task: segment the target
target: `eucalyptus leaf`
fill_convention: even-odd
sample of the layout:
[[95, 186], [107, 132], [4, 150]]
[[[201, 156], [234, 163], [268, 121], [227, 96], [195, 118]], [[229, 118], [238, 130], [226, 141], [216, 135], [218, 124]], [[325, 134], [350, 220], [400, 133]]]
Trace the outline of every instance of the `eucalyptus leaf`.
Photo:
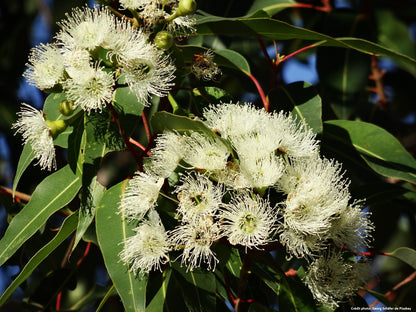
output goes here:
[[45, 259], [75, 230], [77, 223], [77, 214], [73, 214], [65, 219], [59, 231], [52, 240], [48, 243], [33, 256], [27, 263], [18, 275], [9, 286], [2, 295], [0, 299], [0, 306], [2, 306], [10, 296], [17, 288], [20, 285], [25, 281], [38, 266]]
[[322, 102], [321, 98], [314, 87], [307, 82], [296, 82], [279, 88], [273, 91], [269, 96], [271, 108], [276, 111], [284, 110], [285, 111], [291, 111], [293, 116], [304, 122], [312, 129], [314, 133], [318, 134], [322, 132]]
[[394, 136], [385, 130], [373, 124], [359, 121], [337, 120], [325, 121], [326, 129], [326, 134], [335, 140], [348, 145], [352, 145], [369, 166], [376, 172], [382, 176], [396, 178], [416, 184], [416, 161]]
[[78, 192], [81, 186], [81, 179], [71, 170], [69, 166], [66, 166], [45, 178], [37, 187], [33, 193], [30, 200], [27, 204], [12, 220], [4, 235], [0, 241], [0, 266], [6, 261], [39, 229], [40, 229], [51, 215], [69, 203], [75, 196]]
[[405, 247], [401, 247], [396, 249], [392, 252], [387, 254], [402, 261], [406, 263], [416, 270], [416, 250], [409, 248]]
[[35, 158], [35, 154], [30, 144], [25, 144], [21, 153], [17, 167], [15, 175], [13, 182], [13, 197], [14, 197], [17, 186], [24, 172], [33, 160]]
[[416, 66], [416, 60], [408, 56], [367, 40], [359, 38], [349, 37], [340, 37], [334, 38], [330, 36], [314, 31], [305, 28], [297, 27], [285, 22], [268, 18], [261, 17], [257, 18], [223, 18], [212, 16], [206, 16], [198, 21], [198, 29], [197, 34], [202, 35], [214, 35], [243, 36], [262, 36], [274, 40], [282, 40], [301, 39], [315, 41], [309, 47], [326, 46], [330, 46], [354, 49], [363, 53], [371, 54], [375, 54], [383, 56], [390, 57], [395, 60], [403, 62], [410, 66]]
[[146, 291], [147, 277], [140, 277], [131, 272], [127, 266], [120, 260], [119, 255], [123, 248], [125, 240], [130, 236], [134, 235], [135, 223], [127, 220], [123, 213], [118, 212], [119, 203], [124, 193], [126, 182], [125, 180], [107, 190], [101, 200], [96, 212], [96, 229], [99, 246], [103, 255], [106, 268], [120, 296], [126, 311], [129, 312], [144, 311], [146, 304]]

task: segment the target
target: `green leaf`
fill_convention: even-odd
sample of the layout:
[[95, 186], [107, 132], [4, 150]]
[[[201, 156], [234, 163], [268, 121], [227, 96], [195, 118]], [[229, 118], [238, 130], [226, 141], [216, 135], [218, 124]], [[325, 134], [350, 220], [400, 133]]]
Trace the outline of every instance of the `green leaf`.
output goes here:
[[201, 121], [192, 119], [184, 116], [179, 116], [166, 112], [158, 112], [152, 116], [150, 122], [152, 127], [153, 133], [162, 132], [166, 130], [176, 131], [180, 133], [188, 133], [191, 131], [199, 132], [206, 135], [210, 137], [217, 138], [214, 132]]
[[238, 68], [246, 74], [250, 74], [250, 67], [246, 59], [239, 53], [235, 51], [226, 49], [224, 50], [219, 50], [215, 51], [216, 55], [219, 55], [232, 64], [233, 64], [233, 67]]
[[0, 306], [2, 306], [19, 285], [25, 281], [43, 260], [44, 260], [75, 230], [77, 222], [77, 214], [73, 214], [66, 218], [61, 227], [59, 231], [52, 240], [48, 243], [33, 256], [27, 263], [18, 275], [9, 286], [3, 294], [0, 299]]
[[[46, 99], [44, 104], [43, 111], [48, 120], [56, 121], [54, 120], [66, 120], [71, 118], [81, 110], [80, 106], [74, 111], [72, 115], [68, 116], [62, 115], [59, 111], [59, 103], [66, 99], [66, 93], [51, 93]], [[54, 144], [61, 147], [66, 148], [68, 147], [68, 138], [74, 129], [74, 127], [70, 125], [61, 133], [54, 139]]]
[[383, 176], [395, 178], [414, 183], [416, 183], [416, 161], [407, 151], [394, 136], [385, 130], [373, 124], [359, 121], [337, 120], [325, 121], [326, 128], [325, 133], [333, 139], [342, 143], [352, 145], [360, 155], [374, 171]]
[[[215, 311], [216, 299], [215, 295], [216, 285], [215, 277], [213, 273], [201, 270], [200, 268], [187, 272], [186, 268], [182, 267], [177, 262], [173, 262], [173, 266], [176, 272], [179, 272], [180, 277], [179, 282], [183, 294], [183, 298], [189, 311], [196, 311], [200, 312], [205, 311], [210, 312]], [[177, 278], [178, 274], [176, 274]]]
[[45, 178], [37, 187], [33, 193], [31, 199], [27, 204], [12, 220], [3, 237], [0, 241], [0, 266], [15, 253], [20, 246], [32, 236], [47, 220], [52, 214], [66, 205], [71, 201], [78, 192], [81, 186], [81, 179], [73, 173], [69, 166], [65, 167]]
[[128, 114], [137, 116], [141, 116], [141, 115], [143, 111], [144, 107], [143, 103], [138, 102], [137, 96], [132, 92], [131, 93], [130, 88], [126, 87], [122, 87], [124, 88], [117, 88], [116, 92], [115, 93], [115, 102], [114, 106], [125, 114], [127, 115]]
[[306, 312], [312, 312], [316, 311], [315, 306], [315, 302], [311, 294], [305, 285], [304, 285], [299, 281], [292, 278], [282, 277], [279, 289], [279, 295], [278, 300], [279, 308], [283, 311]]
[[304, 121], [311, 127], [314, 132], [318, 134], [322, 132], [322, 101], [315, 88], [307, 82], [296, 82], [279, 88], [271, 93], [269, 97], [272, 109], [278, 111], [282, 110], [289, 111], [300, 120]]
[[74, 249], [95, 217], [96, 208], [105, 190], [105, 189], [97, 180], [96, 175], [100, 165], [101, 160], [107, 152], [114, 150], [121, 149], [124, 145], [118, 133], [113, 129], [109, 112], [105, 113], [92, 113], [84, 115], [84, 127], [83, 138], [80, 145], [78, 164], [82, 169], [82, 179], [81, 202], [79, 217], [79, 221], [74, 244]]
[[[370, 72], [371, 56], [349, 49], [342, 49], [331, 47], [324, 47], [322, 46], [317, 48], [317, 63], [316, 67], [319, 75], [320, 84], [326, 94], [326, 97], [330, 99], [332, 107], [336, 113], [339, 119], [349, 119], [356, 108], [358, 102], [361, 94], [367, 85]], [[371, 38], [368, 21], [362, 18], [362, 15], [349, 11], [341, 10], [329, 13], [325, 20], [325, 32], [333, 37], [346, 35], [351, 36], [356, 36], [362, 38]]]
[[25, 144], [21, 153], [17, 167], [15, 177], [13, 183], [13, 197], [14, 197], [16, 189], [20, 179], [24, 172], [30, 164], [35, 157], [35, 154], [30, 144]]
[[405, 247], [401, 247], [388, 254], [389, 255], [402, 261], [406, 263], [416, 270], [416, 250], [409, 248]]
[[260, 10], [266, 12], [268, 16], [272, 16], [287, 8], [292, 7], [296, 7], [297, 3], [291, 0], [255, 0], [247, 13], [247, 17], [252, 15], [259, 11]]
[[403, 62], [410, 66], [416, 66], [416, 60], [410, 57], [364, 39], [349, 37], [340, 37], [336, 38], [317, 32], [303, 28], [294, 26], [285, 22], [268, 18], [261, 17], [257, 18], [225, 18], [213, 16], [205, 16], [202, 18], [198, 19], [198, 29], [196, 35], [208, 35], [251, 36], [262, 36], [274, 40], [281, 40], [302, 39], [315, 41], [310, 47], [316, 47], [321, 45], [354, 49], [361, 52], [369, 54], [375, 54], [392, 58], [395, 60]]
[[180, 52], [183, 59], [188, 62], [192, 62], [194, 55], [204, 53], [209, 50], [213, 52], [214, 56], [213, 60], [217, 65], [234, 69], [238, 71], [242, 71], [247, 74], [250, 73], [250, 68], [248, 63], [246, 59], [239, 53], [235, 51], [231, 50], [212, 50], [198, 46], [188, 45], [186, 46], [178, 46]]
[[84, 196], [82, 200], [81, 206], [79, 210], [79, 220], [77, 228], [76, 237], [74, 242], [73, 249], [74, 249], [86, 232], [91, 224], [95, 216], [96, 207], [97, 207], [106, 189], [98, 182], [96, 177], [93, 177], [91, 183], [87, 187], [87, 191], [83, 192]]
[[156, 312], [163, 311], [167, 294], [167, 290], [171, 275], [172, 271], [170, 268], [166, 268], [163, 273], [163, 279], [162, 284], [159, 289], [146, 308], [146, 312]]
[[[377, 10], [375, 16], [377, 20], [378, 32], [378, 41], [385, 46], [389, 47], [395, 51], [402, 53], [416, 59], [416, 51], [414, 42], [411, 40], [408, 26], [402, 21], [395, 16], [394, 12], [385, 9], [383, 10]], [[401, 68], [410, 72], [415, 76], [416, 74], [416, 68], [408, 66], [399, 62], [398, 64]]]
[[120, 261], [119, 254], [123, 249], [123, 242], [130, 236], [134, 235], [135, 224], [127, 220], [123, 214], [118, 212], [118, 207], [127, 181], [123, 181], [109, 189], [105, 193], [96, 212], [96, 228], [99, 245], [104, 258], [104, 262], [111, 278], [122, 300], [124, 307], [127, 312], [145, 311], [147, 277], [140, 278], [135, 276], [124, 263]]

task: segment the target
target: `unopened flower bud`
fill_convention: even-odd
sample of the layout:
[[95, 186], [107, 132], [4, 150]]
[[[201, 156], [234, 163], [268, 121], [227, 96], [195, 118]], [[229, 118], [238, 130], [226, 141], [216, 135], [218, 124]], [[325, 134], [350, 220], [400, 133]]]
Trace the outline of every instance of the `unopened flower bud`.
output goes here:
[[173, 37], [171, 33], [166, 31], [161, 31], [157, 33], [154, 39], [154, 43], [158, 48], [163, 49], [165, 50], [170, 48], [173, 44]]
[[58, 120], [54, 121], [46, 120], [46, 123], [50, 130], [51, 134], [52, 137], [54, 138], [64, 131], [67, 127], [67, 125], [65, 121], [63, 120]]
[[74, 111], [73, 106], [74, 102], [69, 100], [64, 100], [60, 102], [59, 107], [59, 111], [62, 115], [67, 116], [68, 116], [72, 115]]
[[196, 10], [197, 9], [197, 5], [195, 0], [180, 0], [178, 7], [178, 8], [175, 14], [177, 17], [180, 16], [184, 16], [193, 14]]

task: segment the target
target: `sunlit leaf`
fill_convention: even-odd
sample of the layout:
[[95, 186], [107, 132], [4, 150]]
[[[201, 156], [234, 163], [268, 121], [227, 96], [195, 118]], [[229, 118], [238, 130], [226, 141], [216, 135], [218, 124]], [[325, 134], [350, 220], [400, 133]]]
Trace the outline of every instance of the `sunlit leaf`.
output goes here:
[[401, 179], [412, 183], [416, 183], [416, 161], [400, 143], [397, 139], [385, 130], [373, 124], [364, 122], [343, 120], [333, 120], [325, 122], [326, 135], [337, 141], [348, 145], [352, 145], [359, 154], [374, 171], [383, 176]]
[[260, 35], [273, 40], [280, 40], [301, 39], [315, 41], [312, 45], [316, 47], [321, 45], [354, 49], [361, 52], [369, 54], [375, 54], [392, 58], [412, 66], [416, 66], [416, 60], [410, 57], [390, 49], [361, 38], [345, 37], [334, 38], [330, 36], [314, 31], [305, 28], [297, 27], [282, 21], [262, 17], [258, 18], [223, 18], [211, 16], [207, 16], [202, 19], [198, 20], [198, 35], [212, 35], [219, 34], [233, 36], [256, 36]]
[[22, 152], [20, 156], [16, 171], [13, 183], [13, 198], [20, 179], [24, 172], [30, 164], [35, 157], [35, 154], [30, 144], [25, 144], [23, 148]]
[[104, 258], [104, 262], [110, 276], [122, 300], [125, 310], [129, 312], [144, 311], [146, 303], [146, 291], [147, 277], [141, 278], [132, 273], [126, 265], [120, 261], [119, 254], [123, 249], [124, 243], [127, 237], [134, 235], [135, 223], [127, 220], [123, 213], [118, 212], [119, 203], [124, 192], [126, 181], [123, 181], [106, 191], [96, 211], [96, 228], [99, 245]]
[[81, 179], [73, 173], [69, 166], [65, 167], [50, 175], [43, 180], [37, 187], [33, 193], [30, 200], [27, 204], [12, 220], [3, 237], [0, 241], [0, 265], [13, 255], [21, 245], [31, 237], [47, 220], [51, 215], [69, 203], [78, 192], [81, 186]]

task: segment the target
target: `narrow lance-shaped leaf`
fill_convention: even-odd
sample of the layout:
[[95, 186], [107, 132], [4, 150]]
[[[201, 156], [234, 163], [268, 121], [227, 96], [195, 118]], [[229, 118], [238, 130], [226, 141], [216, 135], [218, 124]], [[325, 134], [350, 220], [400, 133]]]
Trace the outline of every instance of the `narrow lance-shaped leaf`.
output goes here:
[[128, 267], [120, 260], [119, 255], [123, 248], [126, 238], [135, 234], [134, 230], [135, 226], [135, 222], [130, 222], [125, 218], [124, 214], [118, 212], [118, 207], [126, 184], [126, 180], [114, 186], [106, 191], [96, 211], [96, 229], [99, 246], [103, 255], [105, 264], [109, 274], [122, 300], [124, 307], [127, 312], [131, 312], [144, 311], [146, 302], [146, 291], [147, 277], [141, 278], [130, 272]]
[[257, 36], [263, 36], [273, 40], [284, 40], [301, 39], [315, 41], [311, 46], [330, 46], [346, 48], [351, 48], [367, 54], [375, 54], [392, 58], [398, 61], [404, 62], [411, 66], [416, 66], [416, 60], [410, 57], [382, 46], [363, 39], [350, 37], [339, 37], [335, 38], [318, 32], [295, 26], [281, 21], [263, 17], [257, 18], [227, 18], [212, 16], [205, 16], [198, 20], [198, 29], [197, 34], [202, 35]]
[[0, 241], [0, 266], [6, 261], [44, 224], [51, 215], [69, 203], [75, 196], [78, 192], [81, 186], [81, 179], [73, 173], [69, 166], [66, 166], [45, 178], [37, 187], [33, 193], [30, 200], [27, 204], [12, 220], [3, 237]]
[[77, 214], [73, 214], [66, 218], [61, 227], [59, 231], [52, 240], [48, 243], [33, 256], [28, 262], [19, 274], [13, 281], [6, 290], [3, 294], [0, 299], [0, 306], [3, 305], [10, 296], [17, 288], [21, 284], [25, 281], [41, 262], [44, 260], [75, 230], [77, 223]]
[[159, 289], [155, 295], [151, 300], [149, 304], [146, 308], [146, 312], [154, 312], [163, 311], [167, 294], [167, 290], [171, 275], [172, 271], [170, 268], [166, 268], [163, 273], [163, 279], [162, 284]]
[[266, 15], [272, 16], [283, 10], [287, 8], [294, 7], [295, 7], [299, 4], [291, 0], [255, 0], [252, 5], [247, 14], [247, 17], [251, 15], [252, 15], [260, 10], [266, 13], [268, 14]]
[[332, 120], [325, 122], [326, 134], [335, 140], [348, 145], [352, 145], [360, 155], [373, 170], [379, 174], [388, 177], [398, 178], [412, 183], [416, 183], [416, 161], [407, 151], [394, 136], [385, 130], [373, 124], [364, 122], [343, 120]]
[[200, 120], [194, 120], [190, 118], [182, 116], [178, 116], [167, 112], [158, 112], [152, 116], [151, 121], [152, 130], [155, 132], [161, 132], [165, 130], [172, 130], [176, 131], [180, 133], [187, 133], [191, 131], [199, 132], [208, 136], [216, 138], [215, 133]]
[[187, 269], [181, 266], [176, 262], [172, 264], [175, 270], [178, 274], [174, 274], [178, 279], [185, 303], [189, 311], [197, 311], [201, 312], [204, 311], [208, 312], [215, 311], [216, 298], [215, 293], [216, 288], [215, 277], [212, 272], [204, 271], [198, 268], [192, 271], [187, 271]]
[[13, 197], [14, 197], [17, 186], [24, 172], [30, 164], [34, 158], [35, 154], [30, 144], [25, 144], [21, 153], [16, 171], [15, 177], [13, 183]]

